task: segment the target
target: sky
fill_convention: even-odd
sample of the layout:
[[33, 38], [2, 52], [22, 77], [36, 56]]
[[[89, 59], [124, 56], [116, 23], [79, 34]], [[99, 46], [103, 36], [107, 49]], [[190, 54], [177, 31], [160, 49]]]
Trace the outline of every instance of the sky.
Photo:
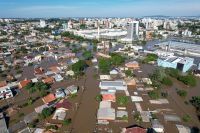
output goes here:
[[200, 15], [200, 0], [0, 0], [0, 18], [24, 18], [57, 17], [136, 17], [156, 15], [177, 16], [195, 16]]

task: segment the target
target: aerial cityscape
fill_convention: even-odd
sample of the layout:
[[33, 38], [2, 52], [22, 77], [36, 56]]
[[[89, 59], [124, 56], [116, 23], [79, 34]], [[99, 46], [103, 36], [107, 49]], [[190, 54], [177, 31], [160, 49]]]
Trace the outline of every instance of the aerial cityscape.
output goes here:
[[0, 0], [0, 11], [0, 133], [200, 133], [200, 0], [170, 0], [166, 1], [162, 0], [78, 0], [71, 1], [65, 0], [34, 0], [30, 1], [20, 0]]

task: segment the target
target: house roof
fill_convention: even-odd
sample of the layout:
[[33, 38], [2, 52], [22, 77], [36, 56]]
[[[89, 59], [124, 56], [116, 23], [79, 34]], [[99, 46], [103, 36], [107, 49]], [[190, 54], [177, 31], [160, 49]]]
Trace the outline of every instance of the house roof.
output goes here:
[[135, 61], [127, 63], [126, 62], [125, 66], [131, 68], [139, 68], [139, 63]]
[[34, 74], [40, 75], [44, 74], [44, 69], [41, 67], [36, 68], [34, 70]]
[[105, 101], [116, 101], [116, 99], [115, 95], [109, 94], [103, 94], [102, 96], [102, 100]]
[[45, 83], [51, 83], [55, 80], [54, 79], [53, 77], [46, 77], [48, 78], [41, 80]]
[[56, 108], [60, 108], [71, 109], [72, 105], [70, 102], [65, 99], [64, 99], [60, 101], [56, 104]]
[[48, 70], [51, 71], [56, 71], [60, 70], [59, 67], [55, 66], [51, 66], [53, 67], [49, 67]]
[[24, 88], [27, 84], [31, 82], [31, 80], [24, 80], [19, 82], [20, 88]]
[[54, 95], [54, 94], [51, 93], [46, 96], [42, 98], [43, 102], [45, 103], [49, 103], [57, 99], [56, 98]]
[[99, 110], [98, 108], [97, 118], [100, 120], [115, 120], [115, 109], [111, 108], [100, 108]]
[[3, 87], [7, 85], [7, 82], [5, 81], [0, 81], [0, 87]]
[[147, 133], [147, 130], [139, 127], [133, 127], [131, 128], [127, 128], [125, 132], [123, 133]]

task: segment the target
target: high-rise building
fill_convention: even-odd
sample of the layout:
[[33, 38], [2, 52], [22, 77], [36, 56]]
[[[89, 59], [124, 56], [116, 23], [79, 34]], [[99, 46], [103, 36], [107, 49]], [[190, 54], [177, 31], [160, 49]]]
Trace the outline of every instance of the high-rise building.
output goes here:
[[132, 41], [138, 39], [139, 33], [139, 21], [133, 21], [129, 23], [127, 29], [127, 38], [131, 40]]
[[63, 23], [62, 26], [63, 26], [63, 30], [66, 31], [67, 31], [68, 28], [68, 24], [67, 23]]
[[68, 29], [72, 29], [73, 28], [73, 24], [71, 20], [69, 20], [67, 26], [68, 24]]
[[45, 26], [46, 28], [46, 24], [45, 20], [40, 20], [40, 27], [44, 28]]

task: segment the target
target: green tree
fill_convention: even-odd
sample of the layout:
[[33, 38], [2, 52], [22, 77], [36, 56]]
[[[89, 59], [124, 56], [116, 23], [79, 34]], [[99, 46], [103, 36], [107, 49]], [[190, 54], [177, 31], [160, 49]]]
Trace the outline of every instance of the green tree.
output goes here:
[[111, 61], [112, 65], [117, 66], [122, 65], [125, 61], [125, 59], [122, 55], [114, 53], [112, 54], [111, 55]]
[[197, 114], [197, 115], [200, 119], [200, 96], [193, 96], [191, 100], [190, 101], [191, 104], [195, 107]]
[[85, 61], [81, 60], [78, 61], [78, 62], [72, 65], [72, 69], [76, 75], [78, 75], [82, 74], [87, 65], [86, 65]]
[[67, 119], [63, 121], [63, 125], [68, 126], [70, 124], [71, 124], [72, 121], [70, 117], [69, 119]]
[[193, 87], [194, 86], [196, 86], [197, 82], [195, 77], [194, 76], [189, 74], [190, 75], [183, 76], [179, 76], [177, 79], [185, 84]]
[[104, 73], [109, 73], [109, 72], [111, 68], [111, 63], [109, 59], [100, 58], [99, 61], [98, 65], [101, 72]]
[[187, 91], [183, 90], [177, 90], [177, 94], [181, 97], [183, 97], [183, 98], [187, 96]]
[[93, 57], [91, 51], [85, 51], [83, 54], [84, 58], [87, 60], [91, 59]]
[[95, 97], [96, 101], [100, 102], [101, 100], [102, 102], [102, 95], [98, 94], [100, 95], [98, 95]]
[[154, 90], [155, 91], [152, 91], [148, 92], [149, 97], [153, 99], [158, 99], [159, 97], [159, 93], [158, 92]]
[[52, 114], [54, 114], [52, 113], [56, 110], [55, 109], [54, 107], [50, 107], [48, 108], [44, 108], [40, 114], [39, 113], [39, 118], [42, 119], [44, 119], [48, 117]]
[[180, 74], [179, 75], [179, 70], [178, 69], [170, 68], [166, 68], [165, 71], [166, 74], [174, 78], [177, 78]]
[[129, 69], [130, 70], [126, 70], [125, 72], [126, 76], [130, 77], [133, 76], [133, 71]]

